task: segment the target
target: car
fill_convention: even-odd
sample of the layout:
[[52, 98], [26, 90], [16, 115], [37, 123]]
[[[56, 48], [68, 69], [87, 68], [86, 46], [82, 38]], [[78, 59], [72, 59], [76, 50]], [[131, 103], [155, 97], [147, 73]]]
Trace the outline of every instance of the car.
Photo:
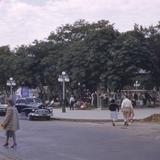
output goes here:
[[9, 105], [0, 103], [0, 116], [4, 116], [6, 114], [7, 106]]
[[24, 112], [26, 116], [33, 110], [31, 109], [36, 109], [40, 108], [41, 104], [42, 106], [42, 102], [39, 98], [35, 98], [29, 97], [27, 98], [21, 98], [17, 100], [16, 101], [15, 106], [17, 109], [19, 113], [20, 113]]
[[31, 120], [50, 120], [52, 118], [53, 114], [53, 110], [51, 111], [50, 109], [42, 108], [43, 109], [38, 109], [34, 110], [28, 114], [28, 119]]

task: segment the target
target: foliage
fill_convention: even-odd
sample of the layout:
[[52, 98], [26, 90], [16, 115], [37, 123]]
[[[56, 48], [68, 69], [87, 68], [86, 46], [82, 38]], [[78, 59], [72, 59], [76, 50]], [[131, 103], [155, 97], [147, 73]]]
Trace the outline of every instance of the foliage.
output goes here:
[[[147, 85], [159, 89], [160, 85], [160, 22], [155, 26], [151, 26], [145, 29], [143, 26], [135, 25], [133, 30], [122, 33], [115, 29], [113, 24], [106, 20], [90, 23], [80, 19], [72, 24], [68, 24], [58, 27], [56, 31], [51, 33], [46, 41], [39, 41], [35, 40], [31, 45], [27, 46], [23, 45], [17, 48], [13, 51], [10, 50], [9, 46], [4, 46], [0, 47], [0, 82], [1, 90], [5, 89], [7, 79], [12, 76], [16, 81], [18, 85], [26, 84], [32, 87], [39, 87], [43, 93], [43, 86], [48, 86], [52, 94], [58, 93], [61, 86], [57, 80], [62, 71], [66, 71], [70, 78], [69, 88], [73, 90], [78, 88], [78, 83], [91, 90], [95, 90], [102, 85], [107, 89], [114, 90], [121, 90], [127, 85], [133, 86], [133, 84], [136, 80], [140, 80], [143, 85], [140, 87], [144, 87]], [[143, 76], [141, 72], [141, 71], [143, 71]]]

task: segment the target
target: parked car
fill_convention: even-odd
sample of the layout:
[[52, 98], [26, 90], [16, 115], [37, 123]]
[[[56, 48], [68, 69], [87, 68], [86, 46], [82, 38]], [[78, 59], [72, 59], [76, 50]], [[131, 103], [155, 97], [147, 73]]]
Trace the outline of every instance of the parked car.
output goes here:
[[29, 121], [30, 120], [50, 120], [52, 118], [53, 114], [53, 110], [51, 111], [50, 109], [42, 108], [43, 109], [38, 109], [34, 110], [28, 114]]
[[4, 116], [6, 112], [7, 108], [7, 104], [4, 104], [0, 103], [0, 116]]
[[38, 98], [32, 98], [28, 97], [30, 98], [21, 98], [16, 101], [15, 106], [17, 109], [19, 113], [24, 112], [27, 117], [28, 113], [30, 113], [33, 109], [37, 109], [41, 107], [42, 105], [42, 101]]

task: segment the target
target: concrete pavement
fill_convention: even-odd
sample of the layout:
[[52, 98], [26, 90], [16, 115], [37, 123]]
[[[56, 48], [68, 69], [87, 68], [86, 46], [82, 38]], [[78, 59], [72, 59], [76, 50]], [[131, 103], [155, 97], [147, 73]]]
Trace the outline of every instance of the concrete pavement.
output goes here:
[[[54, 114], [54, 119], [60, 120], [77, 121], [83, 121], [92, 122], [96, 121], [101, 122], [106, 122], [111, 121], [110, 116], [110, 111], [108, 110], [101, 110], [100, 108], [89, 110], [71, 110], [68, 108], [66, 108], [66, 112], [64, 113], [62, 113], [62, 109], [60, 108], [57, 109], [57, 108], [53, 110]], [[134, 109], [135, 114], [134, 119], [136, 120], [140, 120], [145, 118], [153, 114], [155, 114], [160, 113], [160, 107], [156, 107], [158, 108], [138, 108]], [[123, 120], [122, 112], [120, 110], [119, 115], [119, 121]]]
[[[0, 160], [18, 160], [17, 158], [12, 155], [11, 155], [7, 153], [4, 153], [4, 151], [0, 151]], [[1, 146], [2, 146], [2, 143], [0, 143]], [[1, 147], [2, 148], [2, 147]]]
[[[21, 152], [25, 154], [26, 148], [26, 143], [30, 142], [29, 147], [32, 143], [32, 139], [33, 141], [34, 139], [31, 138], [27, 139], [29, 133], [27, 132], [30, 125], [34, 125], [34, 130], [32, 131], [36, 131], [35, 126], [39, 127], [38, 128], [38, 132], [40, 130], [46, 133], [53, 133], [52, 129], [54, 126], [55, 127], [55, 123], [52, 123], [52, 121], [41, 122], [23, 121], [22, 119], [21, 123], [23, 123], [21, 131], [19, 134], [20, 138], [19, 138], [21, 142], [19, 148], [18, 147], [18, 152], [15, 150], [8, 148], [10, 149], [7, 149], [1, 146], [5, 142], [0, 141], [0, 160], [19, 160], [21, 159], [18, 153], [22, 153]], [[54, 109], [54, 118], [60, 120], [71, 121], [90, 122], [107, 122], [111, 121], [110, 118], [110, 111], [108, 110], [101, 110], [100, 108], [96, 109], [88, 110], [69, 110], [69, 108], [67, 108], [65, 113], [62, 113], [62, 109], [60, 108], [58, 109]], [[139, 120], [139, 119], [143, 119], [153, 114], [155, 114], [160, 113], [160, 107], [156, 108], [139, 108], [134, 110], [135, 114], [135, 115], [134, 119]], [[134, 123], [133, 127], [128, 127], [133, 133], [133, 128], [139, 130], [137, 131], [141, 131], [140, 127], [136, 123], [136, 126]], [[109, 123], [104, 123], [105, 128], [107, 124], [109, 128], [107, 131], [112, 129]], [[60, 125], [60, 129], [57, 130], [58, 132], [61, 131], [61, 125], [66, 122], [64, 122], [59, 124], [58, 120], [56, 123]], [[122, 114], [123, 113], [119, 112], [119, 120], [122, 120]], [[73, 123], [67, 123], [63, 126], [65, 127], [65, 133], [67, 128], [65, 126], [67, 124], [71, 124], [72, 127]], [[122, 129], [121, 124], [118, 124], [117, 128]], [[26, 138], [25, 143], [23, 141], [24, 141], [25, 134], [27, 134]], [[2, 139], [4, 139], [3, 133], [0, 137]], [[155, 128], [156, 132], [158, 127], [159, 129], [159, 126], [157, 127], [157, 125]], [[56, 130], [57, 129], [54, 128], [54, 135]], [[42, 140], [38, 140], [35, 142], [40, 143], [38, 142]], [[50, 127], [45, 125], [46, 124], [50, 125]], [[54, 139], [54, 144], [55, 142], [55, 138], [51, 138]], [[33, 155], [36, 153], [39, 154], [35, 151]], [[49, 129], [49, 131], [45, 132], [45, 131]], [[59, 133], [57, 133], [57, 136], [59, 136]], [[23, 147], [23, 142], [25, 145]], [[27, 148], [30, 150], [30, 147]], [[26, 127], [25, 129], [25, 125], [27, 125]], [[35, 136], [31, 136], [29, 137], [33, 137]], [[147, 127], [144, 128], [148, 128], [148, 125]], [[41, 126], [36, 126], [39, 125]], [[40, 146], [39, 144], [37, 145]], [[48, 148], [50, 147], [49, 145]]]
[[55, 121], [36, 121], [20, 120], [20, 129], [17, 133], [17, 147], [13, 149], [9, 147], [3, 147], [2, 144], [4, 143], [5, 137], [4, 132], [0, 132], [0, 155], [1, 153], [5, 156], [13, 160], [107, 160], [123, 160], [127, 159], [132, 160], [159, 160], [160, 154], [159, 150], [160, 142], [160, 129], [159, 124], [154, 124], [140, 123], [136, 122], [132, 124], [128, 127], [124, 127], [122, 122], [118, 122], [114, 128], [111, 123], [81, 123], [77, 122]]

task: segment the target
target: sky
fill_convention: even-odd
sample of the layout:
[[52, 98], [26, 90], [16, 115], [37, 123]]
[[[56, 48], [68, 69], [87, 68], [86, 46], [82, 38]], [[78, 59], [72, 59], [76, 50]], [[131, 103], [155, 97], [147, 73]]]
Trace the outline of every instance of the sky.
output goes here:
[[135, 23], [145, 26], [156, 25], [160, 19], [160, 0], [0, 0], [0, 46], [6, 45], [10, 45], [11, 48], [17, 47], [24, 44], [27, 45], [32, 43], [35, 39], [40, 40], [44, 40], [48, 37], [51, 32], [56, 30], [56, 28], [67, 23], [71, 24], [80, 19], [84, 19], [89, 22], [95, 22], [103, 19], [108, 20], [112, 23], [114, 23], [115, 28], [121, 32], [129, 30], [132, 30]]

